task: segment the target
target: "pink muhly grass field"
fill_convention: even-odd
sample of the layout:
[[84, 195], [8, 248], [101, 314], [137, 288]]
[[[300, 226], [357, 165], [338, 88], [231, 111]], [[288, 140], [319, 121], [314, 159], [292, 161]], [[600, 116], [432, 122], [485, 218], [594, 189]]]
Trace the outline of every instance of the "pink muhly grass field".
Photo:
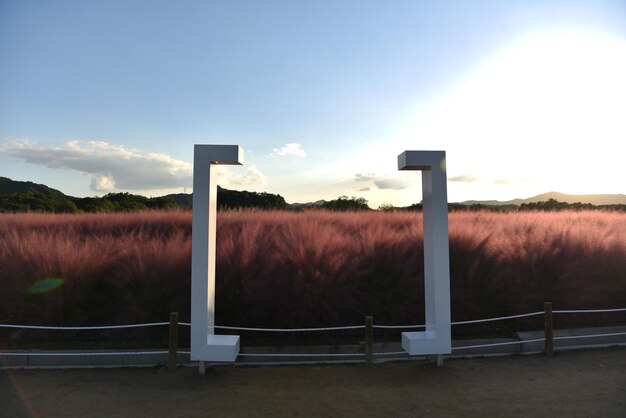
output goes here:
[[[363, 315], [373, 315], [377, 324], [415, 324], [423, 322], [423, 269], [421, 213], [370, 212], [343, 213], [319, 211], [297, 212], [247, 210], [220, 212], [218, 218], [216, 321], [224, 325], [275, 327], [332, 326], [363, 323]], [[0, 215], [0, 323], [74, 325], [119, 324], [168, 320], [169, 312], [178, 311], [183, 322], [190, 319], [191, 212], [178, 212], [73, 215], [15, 214]], [[583, 211], [579, 212], [452, 212], [449, 216], [452, 314], [453, 321], [515, 314], [541, 310], [544, 301], [552, 301], [556, 309], [576, 309], [626, 307], [626, 213]], [[47, 278], [61, 284], [44, 292], [31, 290]], [[602, 317], [623, 322], [623, 317]]]

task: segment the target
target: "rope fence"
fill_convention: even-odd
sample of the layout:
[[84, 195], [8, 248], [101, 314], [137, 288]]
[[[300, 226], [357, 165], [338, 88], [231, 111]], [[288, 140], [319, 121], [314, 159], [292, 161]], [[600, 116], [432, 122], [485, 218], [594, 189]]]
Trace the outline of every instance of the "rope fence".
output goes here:
[[[0, 328], [27, 329], [56, 330], [99, 330], [163, 326], [170, 325], [170, 322], [156, 322], [148, 323], [117, 325], [95, 326], [41, 326], [10, 324], [0, 324]], [[303, 328], [266, 328], [244, 327], [216, 325], [210, 328], [230, 330], [266, 332], [311, 332], [326, 331], [345, 330], [364, 329], [366, 325], [358, 325], [331, 327]], [[451, 322], [451, 325], [461, 325], [515, 319], [534, 316], [544, 315], [546, 311], [537, 311], [529, 313], [473, 320]], [[552, 314], [572, 314], [626, 312], [626, 308], [618, 308], [616, 309], [569, 310], [553, 310]], [[372, 325], [376, 329], [400, 329], [425, 328], [425, 324], [416, 324], [412, 325]], [[190, 327], [192, 323], [186, 322], [178, 322], [178, 326], [185, 326]]]
[[[39, 357], [52, 356], [117, 356], [158, 355], [169, 354], [168, 365], [170, 369], [176, 367], [176, 354], [190, 355], [190, 351], [178, 351], [176, 342], [178, 326], [190, 327], [192, 323], [184, 322], [178, 322], [178, 313], [171, 313], [170, 322], [159, 322], [121, 325], [93, 326], [45, 326], [6, 324], [0, 324], [0, 328], [11, 329], [56, 330], [103, 330], [163, 326], [170, 325], [170, 350], [146, 351], [102, 352], [67, 352], [63, 353], [49, 352], [0, 352], [0, 356], [35, 356]], [[404, 329], [425, 328], [425, 325], [373, 325], [373, 317], [366, 317], [366, 325], [356, 325], [332, 327], [300, 328], [262, 328], [215, 325], [209, 328], [229, 330], [260, 332], [312, 332], [365, 329], [365, 353], [238, 353], [239, 357], [247, 357], [304, 358], [308, 357], [321, 358], [330, 358], [365, 357], [366, 363], [371, 363], [373, 356], [407, 356], [406, 351], [394, 352], [373, 352], [373, 329]], [[626, 332], [563, 336], [553, 337], [553, 314], [580, 314], [626, 312], [626, 308], [577, 310], [552, 310], [551, 302], [546, 302], [542, 311], [506, 316], [473, 320], [451, 322], [451, 325], [462, 325], [516, 319], [543, 315], [545, 336], [541, 338], [453, 347], [452, 351], [544, 342], [546, 355], [551, 356], [553, 352], [553, 341], [560, 340], [582, 339], [619, 336], [626, 335]]]

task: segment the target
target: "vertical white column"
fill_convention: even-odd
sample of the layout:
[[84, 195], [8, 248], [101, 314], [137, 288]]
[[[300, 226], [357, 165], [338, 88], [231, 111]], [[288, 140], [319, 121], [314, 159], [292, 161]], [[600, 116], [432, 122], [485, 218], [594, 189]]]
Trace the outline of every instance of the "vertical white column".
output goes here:
[[216, 226], [217, 210], [217, 175], [218, 165], [239, 165], [243, 163], [243, 149], [236, 145], [194, 145], [192, 241], [191, 332], [191, 359], [203, 361], [235, 361], [239, 351], [239, 336], [225, 335], [215, 335], [214, 329], [215, 307]]
[[398, 170], [422, 170], [423, 217], [424, 241], [424, 275], [425, 321], [426, 328], [424, 332], [407, 332], [402, 334], [402, 346], [411, 355], [446, 354], [451, 352], [450, 297], [448, 219], [447, 196], [447, 181], [444, 151], [406, 151], [398, 156]]

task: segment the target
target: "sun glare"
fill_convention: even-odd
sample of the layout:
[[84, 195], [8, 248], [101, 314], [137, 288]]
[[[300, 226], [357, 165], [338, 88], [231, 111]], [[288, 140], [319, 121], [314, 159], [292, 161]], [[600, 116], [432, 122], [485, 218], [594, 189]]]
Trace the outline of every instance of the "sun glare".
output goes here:
[[[475, 179], [467, 191], [474, 198], [488, 194], [495, 196], [494, 187], [506, 187], [513, 197], [527, 197], [522, 193], [539, 193], [556, 190], [568, 193], [615, 193], [620, 189], [623, 178], [622, 159], [616, 149], [626, 140], [626, 126], [623, 122], [626, 107], [626, 41], [597, 33], [557, 31], [530, 34], [485, 60], [432, 104], [420, 104], [411, 121], [403, 129], [403, 147], [420, 138], [420, 143], [448, 150], [449, 177], [464, 176]], [[450, 189], [454, 195], [456, 185]]]

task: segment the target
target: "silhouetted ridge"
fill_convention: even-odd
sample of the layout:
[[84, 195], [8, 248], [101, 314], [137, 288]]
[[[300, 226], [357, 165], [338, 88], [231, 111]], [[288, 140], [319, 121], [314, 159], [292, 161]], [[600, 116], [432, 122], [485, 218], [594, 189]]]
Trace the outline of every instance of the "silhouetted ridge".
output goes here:
[[[180, 209], [191, 209], [194, 195], [181, 193], [157, 197], [148, 197], [125, 192], [111, 193], [101, 197], [75, 197], [66, 195], [59, 191], [44, 185], [30, 182], [15, 181], [5, 177], [0, 177], [0, 212], [42, 212], [65, 213], [88, 212], [130, 212], [155, 209], [163, 210]], [[225, 209], [253, 208], [268, 210], [285, 209], [289, 207], [283, 197], [275, 194], [228, 190], [218, 186], [218, 209]]]

